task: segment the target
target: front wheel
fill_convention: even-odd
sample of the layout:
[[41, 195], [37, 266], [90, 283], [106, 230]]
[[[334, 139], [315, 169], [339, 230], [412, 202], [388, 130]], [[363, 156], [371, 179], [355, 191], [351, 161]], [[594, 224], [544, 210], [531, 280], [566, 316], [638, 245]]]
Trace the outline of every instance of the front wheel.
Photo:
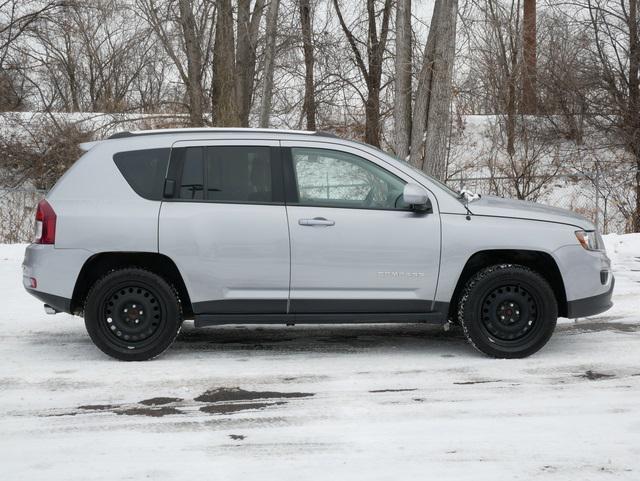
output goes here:
[[173, 288], [161, 277], [149, 271], [138, 268], [126, 268], [110, 272], [95, 283], [88, 294], [84, 311], [85, 325], [91, 339], [98, 348], [108, 355], [121, 360], [132, 361], [148, 360], [160, 354], [172, 344], [182, 324], [182, 314], [180, 302]]
[[523, 358], [535, 353], [547, 343], [555, 328], [558, 314], [555, 296], [548, 282], [536, 272], [524, 266], [506, 264], [491, 266], [481, 270], [467, 282], [458, 306], [458, 319], [469, 342], [480, 351], [490, 356], [500, 358]]

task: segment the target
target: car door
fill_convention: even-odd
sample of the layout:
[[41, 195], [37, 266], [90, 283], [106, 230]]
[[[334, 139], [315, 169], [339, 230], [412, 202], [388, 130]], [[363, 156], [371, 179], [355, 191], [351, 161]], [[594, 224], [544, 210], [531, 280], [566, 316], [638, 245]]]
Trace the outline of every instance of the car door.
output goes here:
[[159, 251], [174, 260], [187, 286], [195, 314], [236, 314], [240, 313], [281, 314], [286, 312], [289, 289], [289, 240], [278, 142], [238, 140], [234, 141], [177, 142], [173, 145], [164, 196], [159, 218]]
[[440, 226], [437, 203], [431, 194], [432, 213], [413, 212], [402, 201], [403, 187], [411, 179], [395, 168], [365, 151], [341, 145], [299, 141], [282, 143], [283, 147], [291, 247], [291, 275], [290, 312], [302, 315], [337, 313], [356, 319], [365, 320], [375, 317], [362, 314], [385, 314], [377, 320], [422, 319], [422, 315], [438, 308], [433, 301], [438, 277], [440, 249]]

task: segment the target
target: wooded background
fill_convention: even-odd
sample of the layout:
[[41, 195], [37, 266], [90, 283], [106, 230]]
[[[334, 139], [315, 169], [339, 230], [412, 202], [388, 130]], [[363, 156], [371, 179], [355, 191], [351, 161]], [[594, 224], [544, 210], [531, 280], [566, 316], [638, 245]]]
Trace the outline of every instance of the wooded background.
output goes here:
[[[584, 181], [594, 188], [592, 198], [605, 201], [617, 217], [617, 230], [640, 231], [640, 52], [637, 0], [355, 0], [64, 0], [48, 1], [0, 0], [0, 188], [49, 188], [78, 156], [76, 143], [129, 127], [210, 126], [269, 127], [329, 131], [383, 148], [445, 182], [480, 186], [491, 193], [533, 200], [541, 200], [560, 176], [584, 191]], [[584, 215], [602, 216], [601, 206]]]

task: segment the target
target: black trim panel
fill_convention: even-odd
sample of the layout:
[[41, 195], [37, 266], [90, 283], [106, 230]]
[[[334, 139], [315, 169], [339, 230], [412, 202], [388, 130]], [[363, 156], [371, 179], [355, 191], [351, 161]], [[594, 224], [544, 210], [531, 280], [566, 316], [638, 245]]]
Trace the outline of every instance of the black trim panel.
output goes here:
[[281, 315], [287, 312], [287, 299], [278, 299], [266, 300], [232, 299], [230, 300], [222, 300], [198, 302], [192, 304], [194, 314], [240, 314], [244, 315], [253, 314], [267, 315], [270, 314], [277, 314]]
[[226, 300], [199, 302], [193, 304], [195, 323], [197, 327], [209, 325], [260, 323], [268, 324], [279, 323], [316, 323], [320, 324], [343, 323], [400, 323], [409, 322], [442, 323], [447, 322], [449, 303], [418, 300], [397, 300], [363, 299], [351, 300], [344, 299], [320, 300], [299, 299], [290, 301], [290, 312], [286, 313], [287, 300]]
[[66, 298], [59, 296], [39, 291], [32, 289], [26, 288], [26, 291], [44, 303], [50, 306], [56, 310], [60, 312], [71, 313], [71, 299]]
[[424, 300], [405, 300], [373, 299], [334, 299], [330, 300], [322, 299], [290, 299], [290, 313], [328, 314], [329, 313], [385, 313], [389, 312], [398, 313], [422, 313], [431, 311], [433, 302]]
[[442, 324], [447, 321], [447, 314], [442, 312], [428, 312], [424, 313], [361, 313], [297, 314], [195, 314], [195, 327], [202, 327], [212, 325], [235, 324], [276, 324], [285, 323], [318, 324], [361, 323], [425, 323]]
[[611, 300], [615, 283], [615, 278], [612, 276], [610, 289], [605, 293], [595, 296], [567, 302], [567, 317], [571, 319], [592, 316], [603, 312], [609, 309], [613, 304], [612, 300]]

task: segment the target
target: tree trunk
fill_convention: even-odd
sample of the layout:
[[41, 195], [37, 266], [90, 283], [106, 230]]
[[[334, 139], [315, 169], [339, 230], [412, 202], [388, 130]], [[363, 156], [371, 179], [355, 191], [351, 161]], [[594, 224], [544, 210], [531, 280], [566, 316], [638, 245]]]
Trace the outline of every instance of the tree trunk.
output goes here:
[[303, 110], [306, 116], [306, 129], [312, 131], [316, 131], [316, 109], [315, 98], [314, 75], [314, 64], [315, 62], [312, 41], [311, 16], [310, 5], [309, 0], [300, 0], [300, 14], [304, 56], [305, 70], [305, 90]]
[[425, 132], [427, 124], [427, 117], [429, 109], [434, 62], [436, 38], [438, 34], [438, 29], [437, 27], [442, 7], [442, 0], [435, 0], [431, 24], [424, 52], [422, 65], [419, 73], [417, 90], [414, 104], [411, 130], [411, 137], [410, 160], [411, 164], [418, 168], [422, 169], [424, 162], [424, 152]]
[[380, 88], [381, 76], [369, 78], [368, 84], [368, 94], [365, 106], [365, 142], [376, 147], [380, 147]]
[[444, 14], [440, 39], [435, 48], [435, 66], [432, 81], [426, 136], [425, 142], [427, 153], [425, 157], [427, 163], [423, 168], [426, 172], [436, 178], [444, 181], [446, 176], [448, 140], [450, 133], [453, 63], [455, 54], [455, 46], [458, 0], [447, 0], [446, 9], [442, 10]]
[[411, 0], [397, 0], [396, 17], [396, 45], [395, 68], [396, 75], [395, 86], [394, 120], [395, 128], [395, 154], [402, 159], [406, 159], [409, 153], [411, 116], [411, 78], [412, 74], [411, 51]]
[[368, 75], [365, 75], [368, 90], [368, 94], [365, 109], [365, 142], [376, 147], [380, 147], [380, 93], [382, 81], [382, 66], [389, 26], [389, 22], [391, 11], [391, 0], [386, 0], [383, 7], [382, 18], [379, 36], [377, 32], [375, 4], [375, 0], [367, 0], [368, 22]]
[[267, 14], [266, 36], [264, 68], [262, 92], [260, 110], [260, 127], [269, 128], [269, 120], [271, 109], [273, 90], [274, 60], [277, 31], [277, 22], [279, 6], [279, 0], [271, 0]]
[[213, 60], [214, 79], [212, 84], [213, 116], [214, 125], [221, 127], [236, 127], [240, 125], [240, 119], [235, 87], [236, 83], [235, 74], [233, 17], [231, 0], [218, 0], [218, 9]]
[[202, 68], [202, 58], [201, 51], [196, 31], [196, 24], [190, 0], [179, 0], [180, 22], [184, 37], [187, 62], [187, 71], [188, 79], [186, 87], [189, 100], [190, 125], [194, 127], [203, 126], [203, 115]]
[[458, 0], [436, 0], [434, 7], [434, 15], [425, 51], [415, 106], [412, 135], [411, 158], [412, 163], [434, 177], [441, 180], [445, 180], [448, 142], [450, 131], [450, 111], [452, 88], [453, 60], [454, 61]]
[[264, 4], [262, 0], [256, 0], [252, 15], [250, 9], [251, 0], [238, 0], [237, 31], [236, 53], [235, 64], [237, 74], [236, 93], [239, 119], [241, 127], [248, 127], [256, 65], [256, 47], [258, 28], [262, 14]]
[[534, 115], [537, 113], [537, 48], [536, 7], [536, 0], [524, 0], [523, 15], [523, 67], [521, 111], [523, 114]]

